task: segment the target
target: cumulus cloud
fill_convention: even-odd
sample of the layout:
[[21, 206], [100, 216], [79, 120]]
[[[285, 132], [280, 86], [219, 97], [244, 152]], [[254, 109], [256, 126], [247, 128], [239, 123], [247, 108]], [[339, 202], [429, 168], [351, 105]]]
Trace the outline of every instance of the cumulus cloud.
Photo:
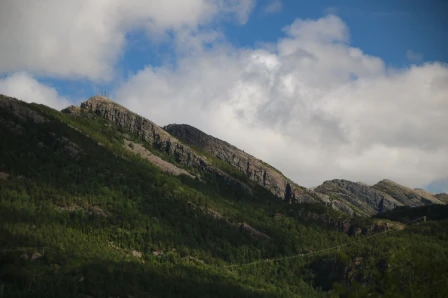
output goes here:
[[242, 49], [221, 42], [210, 48], [196, 47], [197, 52], [181, 56], [175, 66], [148, 67], [137, 73], [117, 89], [115, 96], [122, 104], [162, 125], [173, 123], [189, 123], [208, 133], [225, 140], [274, 165], [298, 183], [307, 186], [314, 186], [327, 179], [342, 178], [370, 183], [386, 178], [414, 187], [421, 187], [448, 175], [448, 138], [445, 131], [448, 126], [448, 102], [448, 67], [440, 63], [425, 64], [403, 69], [390, 69], [380, 58], [367, 55], [360, 49], [350, 46], [349, 30], [343, 21], [335, 16], [330, 15], [317, 20], [298, 20], [284, 29], [284, 37], [264, 48]]
[[113, 78], [113, 67], [122, 50], [126, 40], [126, 34], [134, 29], [145, 28], [151, 34], [157, 34], [168, 30], [175, 31], [181, 28], [193, 29], [219, 18], [232, 18], [241, 23], [246, 22], [255, 0], [185, 0], [181, 1], [171, 0], [160, 1], [152, 0], [145, 1], [137, 0], [49, 0], [37, 1], [15, 0], [2, 0], [0, 4], [0, 73], [10, 73], [18, 71], [28, 71], [40, 75], [55, 75], [67, 77], [86, 77], [93, 80], [107, 80]]
[[58, 93], [55, 89], [40, 83], [30, 75], [26, 73], [16, 73], [0, 80], [0, 93], [9, 96], [28, 102], [32, 102], [46, 105], [59, 110], [64, 108], [70, 105], [69, 100], [58, 95]]

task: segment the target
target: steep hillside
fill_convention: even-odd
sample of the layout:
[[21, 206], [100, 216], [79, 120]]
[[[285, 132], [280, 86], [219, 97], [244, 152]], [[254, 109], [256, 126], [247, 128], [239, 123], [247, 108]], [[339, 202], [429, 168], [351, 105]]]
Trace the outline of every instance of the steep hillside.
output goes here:
[[187, 167], [193, 167], [200, 170], [200, 172], [210, 174], [218, 177], [226, 181], [240, 186], [245, 190], [250, 191], [249, 187], [243, 182], [234, 178], [211, 164], [205, 156], [201, 156], [197, 154], [187, 146], [181, 144], [178, 140], [167, 133], [153, 122], [138, 115], [130, 111], [107, 98], [100, 96], [95, 96], [82, 103], [80, 110], [73, 106], [62, 111], [74, 115], [79, 115], [85, 112], [91, 112], [111, 122], [124, 132], [130, 134], [129, 138], [135, 137], [144, 141], [156, 150], [164, 152], [173, 158], [173, 161]]
[[[413, 190], [399, 185], [393, 182], [385, 183], [386, 187], [377, 184], [378, 188], [372, 187], [362, 183], [356, 183], [345, 180], [335, 180], [327, 181], [315, 188], [309, 189], [299, 186], [290, 179], [286, 178], [282, 173], [273, 167], [230, 144], [207, 134], [191, 126], [183, 124], [170, 124], [163, 129], [180, 140], [196, 149], [213, 155], [277, 196], [287, 201], [306, 202], [323, 202], [328, 206], [351, 215], [355, 214], [369, 216], [400, 206], [419, 206], [423, 204], [442, 204], [443, 202], [428, 192], [421, 190]], [[404, 200], [402, 195], [413, 195], [416, 199]]]
[[213, 155], [233, 167], [253, 181], [267, 189], [277, 196], [288, 202], [318, 202], [324, 200], [322, 197], [312, 191], [298, 185], [286, 177], [279, 171], [268, 164], [262, 161], [226, 142], [206, 134], [198, 129], [188, 125], [183, 125], [171, 124], [162, 128], [184, 142], [196, 148], [199, 148]]
[[93, 297], [375, 297], [388, 295], [392, 297], [442, 297], [447, 291], [448, 257], [447, 219], [408, 226], [382, 218], [349, 217], [320, 203], [287, 204], [268, 190], [210, 154], [199, 152], [181, 143], [152, 123], [102, 98], [97, 98], [80, 108], [70, 107], [62, 113], [41, 105], [26, 103], [0, 95], [0, 297], [88, 298]]

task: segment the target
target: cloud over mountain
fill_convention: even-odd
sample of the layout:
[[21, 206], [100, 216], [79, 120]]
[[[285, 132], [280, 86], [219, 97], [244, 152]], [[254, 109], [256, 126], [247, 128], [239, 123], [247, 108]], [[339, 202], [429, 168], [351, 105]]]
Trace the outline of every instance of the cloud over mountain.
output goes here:
[[228, 141], [273, 164], [298, 182], [310, 186], [317, 184], [327, 179], [340, 177], [372, 183], [386, 177], [408, 185], [421, 186], [448, 174], [448, 139], [443, 129], [448, 127], [446, 94], [448, 94], [448, 67], [440, 63], [430, 63], [399, 69], [388, 68], [380, 58], [367, 55], [360, 49], [350, 46], [349, 30], [342, 20], [335, 16], [330, 15], [317, 20], [298, 20], [284, 29], [285, 36], [275, 43], [262, 48], [241, 49], [224, 42], [215, 44], [212, 48], [202, 48], [179, 58], [177, 66], [147, 67], [132, 77], [117, 90], [116, 97], [125, 105], [162, 125], [172, 122], [191, 124], [211, 134]]
[[[444, 130], [448, 127], [448, 66], [439, 62], [419, 63], [401, 68], [393, 68], [381, 58], [369, 55], [350, 44], [350, 27], [338, 16], [328, 15], [319, 19], [297, 19], [283, 29], [278, 39], [258, 46], [244, 47], [233, 44], [219, 25], [220, 21], [244, 24], [256, 4], [255, 0], [234, 0], [140, 1], [136, 0], [62, 1], [49, 0], [34, 2], [19, 0], [5, 0], [0, 5], [0, 76], [0, 92], [26, 100], [33, 100], [59, 109], [69, 104], [69, 99], [59, 95], [57, 88], [43, 84], [41, 77], [75, 81], [81, 78], [92, 84], [107, 82], [112, 88], [113, 97], [129, 108], [163, 125], [175, 122], [191, 124], [208, 133], [232, 143], [281, 169], [286, 175], [307, 186], [314, 186], [327, 179], [340, 178], [371, 183], [388, 178], [409, 186], [422, 187], [437, 181], [445, 181], [448, 176], [448, 138]], [[166, 64], [139, 66], [140, 71], [132, 73], [126, 78], [117, 70], [117, 64], [127, 48], [129, 35], [137, 31], [149, 42], [165, 36], [173, 56], [172, 63]], [[282, 3], [274, 0], [266, 4]]]

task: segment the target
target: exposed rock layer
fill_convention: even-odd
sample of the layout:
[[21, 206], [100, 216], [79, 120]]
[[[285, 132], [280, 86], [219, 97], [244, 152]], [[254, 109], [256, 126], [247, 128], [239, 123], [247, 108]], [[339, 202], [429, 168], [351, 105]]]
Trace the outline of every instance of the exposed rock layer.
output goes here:
[[364, 184], [352, 182], [351, 181], [335, 179], [336, 180], [326, 181], [321, 185], [315, 188], [316, 191], [330, 196], [330, 201], [339, 201], [349, 205], [359, 214], [370, 215], [393, 209], [398, 206], [402, 206], [403, 204], [392, 197], [388, 194]]
[[274, 194], [288, 202], [315, 202], [326, 201], [325, 196], [321, 196], [313, 191], [297, 185], [277, 170], [260, 160], [230, 144], [224, 141], [204, 133], [198, 129], [188, 125], [183, 125], [171, 124], [164, 127], [167, 132], [186, 143], [203, 149], [232, 166], [252, 180], [270, 191]]
[[376, 189], [388, 194], [392, 197], [397, 201], [407, 206], [414, 207], [425, 205], [436, 204], [445, 204], [432, 194], [426, 191], [417, 189], [417, 190], [412, 189], [401, 185], [397, 183], [390, 180], [384, 179], [373, 186], [372, 188]]
[[[233, 184], [239, 185], [250, 193], [250, 188], [245, 184], [222, 171], [214, 167], [207, 161], [205, 157], [199, 155], [190, 148], [184, 145], [175, 138], [151, 121], [134, 113], [110, 100], [104, 97], [96, 96], [81, 104], [81, 109], [92, 112], [101, 117], [113, 123], [125, 131], [138, 137], [142, 140], [150, 144], [154, 149], [165, 152], [174, 158], [176, 162], [185, 166], [191, 166], [197, 168], [203, 173], [207, 173]], [[70, 109], [72, 112], [74, 109]]]

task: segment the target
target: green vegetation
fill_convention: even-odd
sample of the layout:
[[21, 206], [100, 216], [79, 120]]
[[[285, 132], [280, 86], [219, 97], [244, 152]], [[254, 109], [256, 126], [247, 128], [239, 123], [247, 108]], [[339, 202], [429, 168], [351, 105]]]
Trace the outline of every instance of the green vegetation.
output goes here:
[[388, 219], [401, 222], [406, 223], [421, 217], [426, 216], [427, 220], [444, 220], [448, 219], [448, 205], [427, 205], [413, 208], [406, 206], [401, 206], [389, 211], [377, 215], [374, 217]]
[[[125, 149], [121, 132], [102, 119], [90, 114], [82, 117], [66, 115], [40, 105], [27, 105], [52, 121], [39, 124], [23, 121], [1, 109], [0, 118], [18, 123], [24, 128], [20, 134], [7, 129], [0, 129], [0, 171], [9, 174], [9, 179], [0, 180], [0, 297], [233, 297], [365, 297], [370, 293], [374, 297], [442, 297], [447, 291], [448, 239], [445, 220], [424, 223], [364, 241], [362, 237], [352, 237], [323, 223], [320, 218], [339, 220], [342, 215], [321, 205], [307, 204], [286, 204], [261, 187], [254, 185], [252, 195], [237, 187], [204, 175], [201, 182], [185, 176], [170, 176]], [[253, 266], [230, 267], [225, 266], [301, 254], [307, 256], [277, 261], [266, 261]], [[260, 239], [241, 230], [238, 224], [244, 222], [272, 238]], [[323, 253], [312, 253], [326, 248], [348, 243], [353, 245]], [[214, 165], [242, 179], [219, 161], [212, 159]], [[358, 225], [364, 224], [369, 219], [359, 219]]]

